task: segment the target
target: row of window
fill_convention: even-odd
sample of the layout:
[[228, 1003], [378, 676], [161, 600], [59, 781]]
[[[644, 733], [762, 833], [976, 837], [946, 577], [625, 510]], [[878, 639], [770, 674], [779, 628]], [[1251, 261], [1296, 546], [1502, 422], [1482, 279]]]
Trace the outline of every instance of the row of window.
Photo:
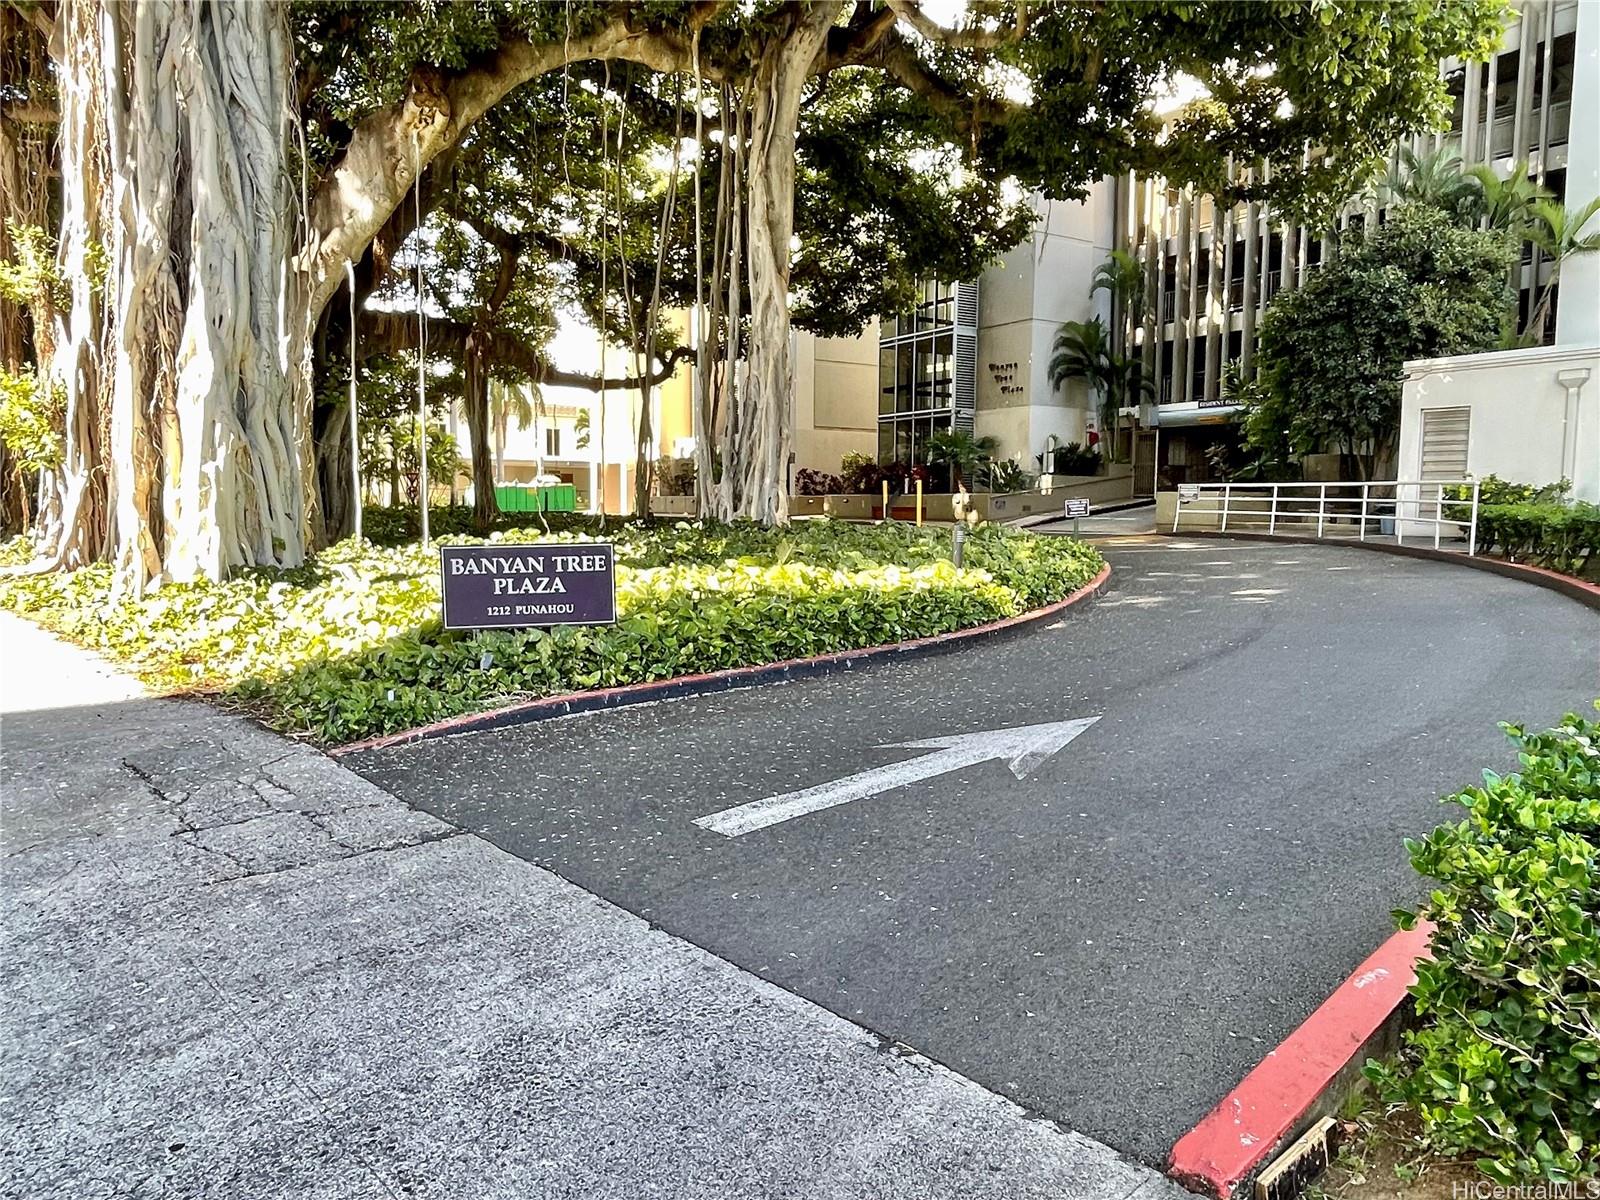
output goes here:
[[[1498, 54], [1493, 62], [1495, 115], [1497, 119], [1514, 116], [1519, 91], [1520, 49], [1512, 49]], [[1552, 107], [1569, 104], [1572, 93], [1576, 34], [1570, 32], [1555, 36], [1550, 57], [1551, 68], [1550, 95]], [[1464, 122], [1466, 67], [1458, 66], [1445, 77], [1452, 104], [1451, 132], [1460, 133]], [[1535, 45], [1534, 73], [1529, 94], [1532, 113], [1537, 114], [1542, 104], [1546, 64], [1545, 43]], [[1490, 71], [1481, 71], [1477, 77], [1477, 111], [1482, 114], [1488, 103]], [[1562, 128], [1558, 139], [1555, 129], [1551, 131], [1552, 144], [1566, 140], [1566, 129]]]
[[[1159, 382], [1156, 399], [1159, 404], [1203, 400], [1205, 393], [1207, 338], [1202, 334], [1188, 340], [1187, 380], [1182, 384], [1174, 378], [1178, 346], [1182, 339], [1163, 340], [1160, 345], [1160, 361]], [[1218, 380], [1225, 365], [1241, 358], [1243, 350], [1243, 336], [1241, 330], [1230, 330], [1221, 349]], [[1555, 331], [1555, 315], [1559, 307], [1559, 284], [1552, 291], [1544, 327], [1538, 333], [1537, 342], [1551, 345]], [[1518, 324], [1519, 329], [1528, 322], [1536, 297], [1534, 289], [1526, 288], [1519, 293]]]
[[954, 326], [956, 317], [956, 284], [936, 281], [924, 282], [911, 309], [896, 316], [885, 318], [881, 323], [880, 336], [883, 341]]
[[911, 417], [898, 416], [880, 419], [878, 429], [878, 458], [880, 463], [898, 463], [908, 466], [927, 463], [927, 443], [932, 434], [952, 429], [952, 414], [948, 411]]
[[878, 410], [880, 414], [919, 412], [950, 408], [953, 400], [954, 370], [954, 335], [950, 328], [940, 330], [880, 346], [879, 395]]

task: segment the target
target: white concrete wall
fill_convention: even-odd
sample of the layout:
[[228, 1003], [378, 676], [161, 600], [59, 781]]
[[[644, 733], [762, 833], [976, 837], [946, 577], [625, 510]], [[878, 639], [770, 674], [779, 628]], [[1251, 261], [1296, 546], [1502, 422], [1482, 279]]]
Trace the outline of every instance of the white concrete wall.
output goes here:
[[[1422, 411], [1431, 408], [1469, 407], [1471, 411], [1468, 439], [1468, 473], [1477, 479], [1492, 474], [1510, 482], [1544, 485], [1569, 477], [1575, 497], [1600, 503], [1600, 345], [1583, 347], [1547, 347], [1407, 362], [1403, 396], [1398, 457], [1399, 478], [1413, 480], [1420, 478]], [[1574, 390], [1562, 385], [1562, 379], [1580, 385]]]
[[1082, 381], [1069, 381], [1062, 390], [1051, 388], [1048, 371], [1051, 348], [1058, 325], [1069, 320], [1087, 320], [1097, 312], [1108, 318], [1108, 301], [1103, 293], [1091, 300], [1088, 292], [1094, 270], [1109, 254], [1114, 241], [1115, 187], [1110, 179], [1095, 185], [1087, 199], [1078, 203], [1034, 201], [1038, 221], [1029, 239], [1007, 253], [980, 277], [976, 431], [1000, 439], [999, 458], [1016, 458], [1030, 466], [1051, 433], [1062, 441], [1085, 442], [1093, 403]]

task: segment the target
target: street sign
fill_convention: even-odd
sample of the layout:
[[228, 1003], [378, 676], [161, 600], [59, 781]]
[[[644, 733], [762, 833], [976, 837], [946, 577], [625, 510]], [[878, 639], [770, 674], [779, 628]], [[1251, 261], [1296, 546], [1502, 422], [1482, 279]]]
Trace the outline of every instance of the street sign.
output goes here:
[[747, 803], [696, 819], [695, 826], [732, 838], [815, 812], [994, 759], [1006, 761], [1013, 775], [1020, 780], [1098, 721], [1098, 717], [1085, 718], [896, 743], [881, 748], [906, 747], [931, 751], [922, 756], [863, 771], [828, 783]]
[[579, 542], [571, 543], [508, 544], [441, 547], [441, 573], [444, 628], [450, 629], [517, 628], [581, 624], [611, 624], [616, 620], [614, 547], [609, 543]]
[[1069, 518], [1080, 518], [1090, 515], [1091, 509], [1090, 501], [1085, 498], [1072, 498], [1065, 501], [1064, 517]]

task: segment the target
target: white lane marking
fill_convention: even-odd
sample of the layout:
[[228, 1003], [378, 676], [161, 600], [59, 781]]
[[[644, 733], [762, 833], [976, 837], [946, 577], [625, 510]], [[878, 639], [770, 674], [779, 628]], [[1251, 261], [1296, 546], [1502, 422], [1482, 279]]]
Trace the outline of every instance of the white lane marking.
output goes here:
[[1005, 759], [1014, 776], [1020, 780], [1099, 720], [1099, 716], [893, 744], [879, 748], [903, 747], [929, 750], [933, 753], [871, 769], [837, 780], [798, 791], [769, 797], [695, 819], [694, 825], [732, 838], [802, 816], [993, 759]]

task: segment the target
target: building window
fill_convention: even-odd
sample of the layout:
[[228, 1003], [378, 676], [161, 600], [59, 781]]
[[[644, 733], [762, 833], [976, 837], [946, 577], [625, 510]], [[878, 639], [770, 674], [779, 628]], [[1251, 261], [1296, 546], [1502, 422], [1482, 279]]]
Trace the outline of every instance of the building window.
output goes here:
[[550, 425], [545, 428], [545, 457], [561, 458], [561, 430], [559, 426]]
[[[957, 330], [958, 301], [975, 299], [962, 290], [973, 286], [931, 281], [922, 286], [910, 310], [882, 321], [879, 360], [879, 460], [885, 464], [893, 462], [912, 465], [926, 462], [926, 443], [933, 432], [959, 426], [969, 429], [976, 370], [972, 354], [973, 330]], [[957, 351], [963, 336], [969, 351], [964, 359]], [[958, 376], [963, 369], [970, 376], [965, 387], [959, 386]], [[958, 420], [957, 409], [965, 415], [966, 423]]]

